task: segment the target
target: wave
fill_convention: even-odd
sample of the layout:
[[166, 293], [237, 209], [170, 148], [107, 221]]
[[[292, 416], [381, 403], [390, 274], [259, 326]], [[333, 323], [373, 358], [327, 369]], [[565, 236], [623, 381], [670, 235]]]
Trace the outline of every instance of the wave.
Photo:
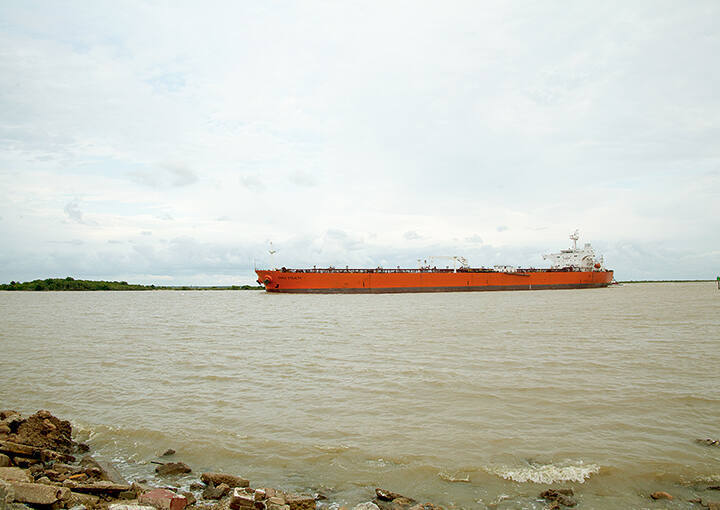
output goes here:
[[600, 466], [593, 464], [585, 464], [580, 462], [576, 464], [557, 465], [553, 464], [531, 464], [524, 466], [499, 466], [486, 468], [487, 472], [501, 477], [505, 479], [523, 483], [529, 482], [543, 484], [549, 484], [559, 482], [575, 482], [582, 483], [591, 476], [600, 472]]

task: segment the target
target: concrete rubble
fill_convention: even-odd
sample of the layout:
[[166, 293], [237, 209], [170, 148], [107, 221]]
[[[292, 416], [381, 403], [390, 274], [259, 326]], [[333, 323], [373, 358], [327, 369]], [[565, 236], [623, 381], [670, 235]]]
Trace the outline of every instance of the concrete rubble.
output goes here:
[[[269, 487], [251, 488], [249, 480], [239, 475], [215, 472], [205, 472], [200, 475], [200, 482], [191, 483], [187, 492], [173, 487], [156, 487], [148, 485], [145, 480], [127, 481], [112, 465], [88, 454], [90, 449], [87, 445], [73, 441], [71, 423], [55, 418], [50, 412], [42, 410], [27, 418], [12, 410], [0, 411], [0, 510], [183, 510], [194, 507], [198, 510], [315, 510], [326, 496], [290, 493]], [[421, 505], [412, 499], [383, 489], [377, 489], [373, 502], [361, 503], [356, 509], [407, 510], [434, 510], [442, 508], [428, 503]], [[179, 476], [186, 477], [193, 470], [183, 462], [154, 462], [156, 475], [171, 481]], [[176, 451], [168, 449], [161, 456], [174, 456]]]
[[[112, 464], [93, 457], [89, 446], [73, 441], [71, 423], [56, 418], [49, 411], [40, 411], [26, 418], [14, 411], [0, 411], [0, 510], [284, 510], [444, 510], [440, 506], [427, 502], [421, 502], [388, 489], [376, 488], [372, 499], [353, 506], [341, 506], [337, 503], [328, 504], [322, 494], [299, 494], [268, 487], [252, 487], [248, 479], [237, 474], [214, 472], [204, 472], [190, 480], [192, 468], [181, 461], [157, 462], [154, 470], [148, 465], [148, 473], [160, 486], [149, 485], [146, 480], [126, 480]], [[579, 506], [571, 488], [550, 488], [539, 494], [549, 510]], [[701, 498], [684, 502], [712, 510], [720, 510], [720, 502]], [[652, 500], [681, 501], [664, 491], [656, 491], [649, 495]], [[167, 450], [157, 457], [178, 457], [174, 450]], [[717, 446], [717, 440], [698, 440], [704, 445]], [[709, 486], [706, 491], [719, 490], [720, 486]]]
[[558, 509], [562, 507], [574, 507], [577, 503], [572, 497], [574, 494], [573, 490], [569, 488], [560, 488], [558, 489], [549, 489], [541, 493], [540, 497], [551, 503], [549, 508], [554, 509]]

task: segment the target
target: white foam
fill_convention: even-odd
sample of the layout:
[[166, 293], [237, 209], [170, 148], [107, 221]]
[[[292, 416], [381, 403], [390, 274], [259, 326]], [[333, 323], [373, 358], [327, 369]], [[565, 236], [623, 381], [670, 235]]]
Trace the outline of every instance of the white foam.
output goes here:
[[537, 464], [517, 467], [500, 466], [486, 469], [488, 472], [509, 480], [523, 483], [528, 482], [546, 484], [569, 481], [582, 483], [592, 475], [599, 472], [600, 467], [594, 464], [587, 464], [579, 463], [574, 465]]
[[460, 482], [469, 483], [470, 479], [469, 475], [463, 476], [453, 476], [448, 474], [444, 472], [441, 472], [437, 475], [443, 480], [449, 482]]

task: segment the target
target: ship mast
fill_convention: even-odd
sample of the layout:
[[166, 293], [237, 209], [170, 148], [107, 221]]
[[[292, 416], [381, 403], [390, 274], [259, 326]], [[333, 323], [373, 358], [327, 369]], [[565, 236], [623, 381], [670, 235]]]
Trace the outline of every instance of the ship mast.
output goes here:
[[573, 242], [573, 250], [576, 251], [577, 249], [577, 241], [579, 238], [579, 230], [577, 229], [572, 233], [571, 233], [569, 237]]

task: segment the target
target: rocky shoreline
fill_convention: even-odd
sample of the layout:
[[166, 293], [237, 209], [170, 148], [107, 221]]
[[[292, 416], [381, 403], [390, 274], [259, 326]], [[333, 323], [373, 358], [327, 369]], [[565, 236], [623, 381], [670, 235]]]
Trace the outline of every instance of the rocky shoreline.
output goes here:
[[[109, 463], [93, 458], [89, 446], [72, 440], [72, 426], [69, 421], [60, 420], [47, 411], [42, 410], [26, 418], [13, 410], [0, 411], [0, 510], [183, 510], [187, 507], [191, 510], [313, 510], [323, 508], [335, 510], [351, 510], [337, 503], [329, 504], [323, 494], [296, 494], [269, 487], [252, 487], [249, 480], [236, 474], [205, 472], [185, 490], [173, 484], [175, 478], [192, 472], [191, 467], [182, 462], [156, 462], [155, 474], [166, 483], [151, 485], [144, 479], [128, 481]], [[356, 504], [352, 510], [444, 510], [442, 506], [427, 502], [421, 503], [412, 498], [377, 487], [366, 501]], [[538, 497], [546, 502], [546, 509], [570, 508], [577, 505], [572, 488], [552, 488], [542, 492]], [[697, 499], [688, 501], [700, 508], [720, 510], [720, 502]], [[672, 500], [673, 496], [666, 492], [659, 491], [648, 495], [651, 500]], [[172, 458], [176, 452], [168, 450], [159, 457]], [[702, 440], [712, 446], [711, 440]]]

